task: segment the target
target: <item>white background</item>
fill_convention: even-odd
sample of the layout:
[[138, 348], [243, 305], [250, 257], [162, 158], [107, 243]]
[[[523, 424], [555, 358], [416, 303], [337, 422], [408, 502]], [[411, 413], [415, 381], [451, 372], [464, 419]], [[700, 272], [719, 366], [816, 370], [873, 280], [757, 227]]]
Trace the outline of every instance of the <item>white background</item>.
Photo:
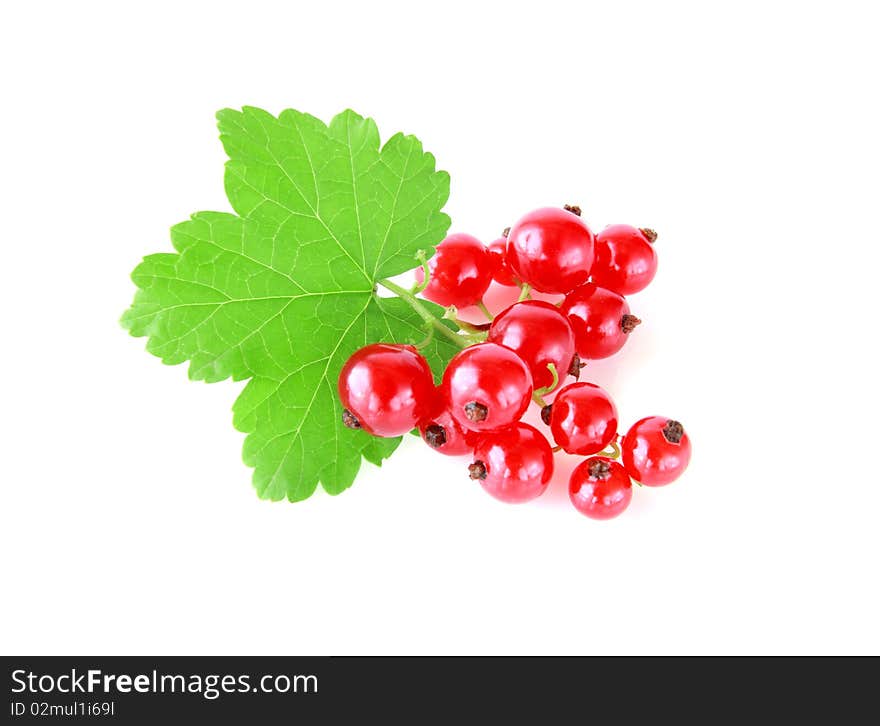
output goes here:
[[[37, 3], [6, 5], [0, 18], [2, 189], [0, 465], [3, 653], [67, 653], [875, 653], [879, 652], [878, 549], [877, 281], [880, 245], [876, 19], [870, 2], [560, 3], [143, 3]], [[188, 383], [185, 367], [165, 367], [117, 325], [135, 290], [127, 276], [143, 254], [171, 250], [167, 227], [200, 209], [229, 210], [222, 188], [223, 154], [213, 121], [216, 109], [245, 105], [306, 110], [325, 119], [348, 106], [376, 118], [385, 138], [398, 129], [417, 134], [452, 176], [452, 228], [490, 239], [519, 214], [546, 203], [579, 202], [593, 227], [622, 221], [659, 230], [660, 272], [651, 288], [630, 300], [644, 322], [620, 355], [589, 370], [617, 399], [624, 426], [649, 413], [675, 416], [686, 424], [696, 449], [687, 475], [668, 488], [636, 491], [631, 509], [613, 523], [592, 522], [571, 509], [561, 480], [537, 503], [515, 507], [493, 501], [466, 477], [466, 461], [438, 458], [413, 439], [380, 470], [367, 465], [350, 491], [293, 505], [261, 502], [252, 491], [229, 410], [242, 384]]]

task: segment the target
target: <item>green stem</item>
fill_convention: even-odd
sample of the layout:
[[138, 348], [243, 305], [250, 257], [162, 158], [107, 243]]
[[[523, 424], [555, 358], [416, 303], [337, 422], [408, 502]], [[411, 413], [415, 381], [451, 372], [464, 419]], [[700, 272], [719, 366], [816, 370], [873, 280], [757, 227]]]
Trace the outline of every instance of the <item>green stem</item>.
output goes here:
[[445, 310], [443, 318], [452, 321], [458, 327], [460, 331], [469, 334], [477, 334], [486, 332], [489, 328], [489, 324], [473, 324], [458, 318], [456, 306], [447, 306]]
[[460, 347], [466, 347], [470, 344], [463, 336], [459, 336], [447, 327], [442, 322], [423, 306], [419, 300], [408, 290], [387, 279], [378, 280], [378, 284], [396, 295], [407, 303], [422, 319], [425, 323], [430, 325], [448, 339]]
[[426, 337], [420, 342], [413, 344], [418, 350], [422, 350], [433, 340], [435, 327], [432, 325], [426, 325]]
[[543, 398], [538, 392], [533, 392], [532, 396], [532, 400], [542, 409], [546, 407], [547, 405], [546, 401]]
[[419, 250], [415, 257], [419, 261], [424, 273], [424, 278], [422, 282], [414, 285], [411, 289], [411, 293], [414, 295], [418, 295], [426, 289], [430, 281], [430, 270], [426, 256], [423, 250]]
[[446, 306], [443, 318], [452, 321], [458, 327], [460, 332], [464, 333], [471, 337], [481, 335], [484, 341], [487, 336], [487, 332], [490, 327], [490, 323], [478, 324], [473, 324], [460, 319], [457, 314], [457, 308], [454, 306]]
[[487, 340], [488, 334], [487, 332], [477, 332], [475, 333], [464, 333], [460, 336], [468, 341], [469, 345], [485, 342]]
[[482, 300], [481, 300], [476, 303], [476, 305], [483, 313], [489, 321], [493, 321], [494, 317]]
[[531, 298], [530, 291], [531, 293], [531, 287], [528, 283], [524, 283], [521, 288], [521, 292], [518, 301], [523, 301]]
[[611, 449], [610, 453], [607, 449], [600, 452], [598, 455], [613, 459], [618, 459], [621, 454], [620, 448], [616, 442], [612, 441], [609, 445]]
[[546, 365], [552, 376], [552, 383], [548, 386], [536, 390], [535, 393], [541, 396], [545, 395], [553, 391], [557, 386], [559, 382], [559, 376], [554, 363], [551, 362]]

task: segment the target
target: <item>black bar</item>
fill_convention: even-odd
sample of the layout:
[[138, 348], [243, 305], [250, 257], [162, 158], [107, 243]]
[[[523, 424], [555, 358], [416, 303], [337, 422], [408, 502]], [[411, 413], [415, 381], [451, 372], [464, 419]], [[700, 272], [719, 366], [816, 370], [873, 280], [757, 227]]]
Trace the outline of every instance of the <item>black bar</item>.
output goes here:
[[7, 700], [0, 706], [3, 723], [82, 721], [113, 724], [189, 724], [212, 723], [261, 724], [362, 723], [366, 717], [410, 724], [496, 722], [504, 715], [550, 725], [572, 719], [626, 721], [642, 710], [654, 720], [693, 714], [712, 724], [719, 715], [767, 718], [775, 714], [787, 722], [805, 706], [815, 715], [822, 699], [833, 700], [837, 717], [872, 691], [875, 673], [871, 665], [848, 675], [843, 689], [833, 676], [831, 661], [821, 666], [809, 659], [736, 659], [717, 665], [706, 659], [661, 658], [335, 657], [229, 657], [4, 657], [1, 662]]

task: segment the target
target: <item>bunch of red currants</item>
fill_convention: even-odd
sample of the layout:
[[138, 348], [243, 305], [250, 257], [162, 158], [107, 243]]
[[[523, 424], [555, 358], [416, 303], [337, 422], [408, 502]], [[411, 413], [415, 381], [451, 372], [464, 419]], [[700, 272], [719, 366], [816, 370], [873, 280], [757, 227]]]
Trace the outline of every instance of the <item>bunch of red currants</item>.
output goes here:
[[[354, 353], [340, 372], [338, 385], [345, 425], [379, 436], [399, 436], [417, 427], [427, 445], [446, 455], [473, 454], [468, 474], [493, 496], [505, 502], [526, 502], [544, 493], [553, 474], [553, 456], [556, 451], [587, 457], [570, 473], [569, 497], [578, 511], [594, 519], [611, 519], [626, 509], [632, 499], [632, 481], [648, 486], [662, 486], [675, 480], [687, 467], [691, 452], [690, 441], [679, 421], [660, 416], [644, 417], [619, 436], [617, 408], [607, 392], [593, 383], [576, 382], [558, 387], [568, 374], [577, 380], [586, 360], [606, 358], [620, 350], [640, 320], [631, 313], [625, 297], [646, 288], [656, 273], [655, 232], [626, 225], [611, 225], [595, 236], [581, 218], [579, 207], [541, 208], [526, 215], [487, 247], [469, 234], [452, 234], [437, 246], [436, 254], [416, 270], [416, 292], [447, 309], [447, 316], [459, 325], [462, 350], [449, 362], [439, 387], [435, 387], [430, 367], [415, 346], [386, 343], [368, 345]], [[493, 318], [481, 301], [493, 280], [501, 285], [521, 287], [520, 299]], [[556, 444], [555, 448], [537, 428], [520, 421], [531, 402], [535, 402]], [[492, 322], [476, 325], [457, 319], [457, 308], [479, 304]], [[530, 299], [531, 291], [565, 296], [557, 303]], [[543, 397], [556, 393], [551, 404]]]

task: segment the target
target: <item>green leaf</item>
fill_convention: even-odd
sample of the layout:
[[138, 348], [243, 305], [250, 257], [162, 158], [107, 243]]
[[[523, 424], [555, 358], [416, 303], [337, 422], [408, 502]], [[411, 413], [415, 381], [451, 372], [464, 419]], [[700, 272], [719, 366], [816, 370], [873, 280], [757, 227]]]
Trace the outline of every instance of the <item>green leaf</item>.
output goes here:
[[[350, 487], [364, 458], [376, 465], [393, 453], [401, 439], [378, 439], [344, 428], [335, 388], [338, 372], [350, 354], [363, 345], [378, 341], [415, 342], [425, 338], [424, 322], [402, 299], [377, 297], [376, 282], [415, 267], [417, 250], [429, 251], [445, 236], [450, 220], [441, 210], [448, 197], [449, 179], [415, 137], [396, 134], [381, 147], [376, 123], [349, 110], [337, 115], [328, 126], [312, 116], [288, 109], [277, 117], [250, 106], [241, 111], [223, 110], [218, 115], [221, 140], [228, 155], [224, 185], [234, 213], [200, 212], [170, 230], [174, 252], [148, 255], [131, 275], [139, 290], [121, 322], [134, 336], [148, 336], [147, 350], [171, 365], [189, 361], [189, 378], [211, 382], [250, 379], [233, 407], [235, 427], [246, 433], [244, 461], [254, 468], [254, 484], [261, 498], [299, 500], [310, 497], [319, 482], [333, 495]], [[442, 336], [435, 336], [423, 352], [437, 372], [458, 349]], [[442, 310], [424, 302], [424, 306], [440, 318]]]

